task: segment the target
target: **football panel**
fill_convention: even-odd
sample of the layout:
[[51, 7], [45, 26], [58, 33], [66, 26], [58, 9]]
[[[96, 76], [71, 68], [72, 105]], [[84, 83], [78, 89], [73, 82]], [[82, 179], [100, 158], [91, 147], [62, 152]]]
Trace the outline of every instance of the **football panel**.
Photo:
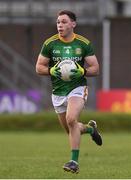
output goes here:
[[71, 72], [70, 65], [68, 64], [63, 64], [65, 65], [61, 67], [61, 71], [62, 79], [66, 81], [69, 81], [70, 80], [70, 76]]

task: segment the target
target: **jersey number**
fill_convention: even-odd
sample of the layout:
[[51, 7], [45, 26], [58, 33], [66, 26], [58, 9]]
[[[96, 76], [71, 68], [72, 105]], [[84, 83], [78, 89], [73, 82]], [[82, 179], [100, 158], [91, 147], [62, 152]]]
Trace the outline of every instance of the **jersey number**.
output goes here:
[[68, 48], [65, 52], [67, 54], [71, 53], [70, 52]]

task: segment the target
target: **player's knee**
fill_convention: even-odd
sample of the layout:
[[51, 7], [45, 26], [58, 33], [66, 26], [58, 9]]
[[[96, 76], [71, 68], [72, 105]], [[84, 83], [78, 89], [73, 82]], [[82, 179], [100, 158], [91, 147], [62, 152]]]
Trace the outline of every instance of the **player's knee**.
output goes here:
[[81, 134], [84, 134], [86, 132], [85, 125], [83, 123], [79, 122], [78, 123], [78, 124]]
[[76, 118], [70, 115], [69, 114], [66, 118], [68, 127], [73, 127], [76, 123]]

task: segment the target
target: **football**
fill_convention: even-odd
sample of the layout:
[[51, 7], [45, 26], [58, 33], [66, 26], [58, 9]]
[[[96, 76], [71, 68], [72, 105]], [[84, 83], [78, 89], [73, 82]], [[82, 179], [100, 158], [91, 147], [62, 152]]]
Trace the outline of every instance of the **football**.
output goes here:
[[61, 78], [62, 80], [66, 81], [70, 81], [71, 79], [70, 80], [71, 71], [72, 69], [76, 69], [77, 67], [74, 61], [70, 60], [65, 60], [61, 61], [58, 65], [59, 68], [60, 66]]

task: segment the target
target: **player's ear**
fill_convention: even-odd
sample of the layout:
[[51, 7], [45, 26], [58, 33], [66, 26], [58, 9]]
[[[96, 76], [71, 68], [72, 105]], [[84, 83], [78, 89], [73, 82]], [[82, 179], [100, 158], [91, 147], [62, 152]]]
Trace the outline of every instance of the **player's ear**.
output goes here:
[[76, 26], [76, 22], [74, 20], [72, 23], [73, 28], [77, 27]]

